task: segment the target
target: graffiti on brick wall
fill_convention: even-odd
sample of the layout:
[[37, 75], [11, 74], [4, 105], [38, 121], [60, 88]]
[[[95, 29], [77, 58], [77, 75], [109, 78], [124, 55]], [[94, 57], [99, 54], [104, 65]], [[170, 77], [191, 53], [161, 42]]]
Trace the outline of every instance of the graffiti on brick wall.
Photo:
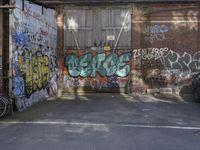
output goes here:
[[165, 35], [169, 30], [168, 26], [164, 25], [154, 25], [152, 26], [147, 26], [145, 27], [143, 32], [145, 36], [145, 40], [151, 42], [149, 43], [153, 43], [155, 40], [162, 41], [166, 39], [166, 36]]
[[181, 56], [179, 53], [169, 49], [170, 48], [164, 47], [166, 48], [149, 48], [135, 49], [131, 52], [133, 52], [133, 58], [137, 60], [137, 59], [142, 60], [148, 60], [155, 61], [160, 60], [161, 64], [163, 64], [164, 68], [162, 72], [163, 75], [170, 74], [172, 74], [178, 77], [189, 77], [194, 74], [200, 71], [200, 53], [199, 51], [193, 54], [193, 55], [187, 52], [184, 52]]
[[107, 57], [105, 53], [96, 54], [94, 57], [91, 53], [84, 54], [78, 57], [78, 56], [74, 54], [70, 54], [65, 57], [65, 65], [68, 69], [69, 71], [69, 75], [72, 77], [79, 77], [77, 76], [86, 77], [96, 77], [97, 71], [102, 77], [115, 75], [121, 77], [125, 77], [129, 74], [130, 70], [131, 69], [130, 64], [126, 64], [131, 60], [132, 54], [131, 52], [127, 52], [129, 53], [124, 53], [118, 56], [116, 53], [110, 53]]
[[152, 59], [156, 60], [159, 59], [163, 57], [168, 53], [169, 49], [166, 47], [164, 48], [150, 48], [134, 49], [133, 52], [133, 58], [136, 59], [141, 58], [143, 60], [154, 60]]
[[[149, 67], [142, 63], [143, 65], [143, 69], [146, 69], [144, 78], [146, 83], [150, 83], [161, 86], [169, 83], [166, 79], [171, 81], [170, 83], [182, 81], [180, 80], [184, 79], [188, 79], [198, 72], [200, 72], [200, 51], [193, 54], [186, 52], [180, 54], [177, 52], [166, 47], [161, 48], [148, 48], [134, 49], [134, 50], [119, 54], [117, 53], [105, 53], [85, 52], [80, 55], [72, 52], [68, 53], [65, 57], [65, 66], [67, 69], [67, 73], [64, 81], [65, 87], [78, 87], [86, 85], [91, 86], [89, 87], [100, 89], [104, 87], [115, 88], [119, 88], [126, 84], [129, 82], [128, 79], [129, 75], [133, 68], [131, 68], [130, 61], [137, 62], [137, 60], [148, 63]], [[152, 65], [151, 62], [155, 62], [156, 65]]]
[[170, 50], [168, 54], [164, 57], [163, 58], [162, 62], [163, 62], [165, 70], [163, 70], [163, 74], [172, 74], [176, 76], [177, 77], [189, 77], [196, 73], [200, 72], [200, 53], [199, 51], [192, 55], [186, 52], [183, 53], [185, 54], [180, 55], [180, 54], [171, 50]]
[[180, 85], [184, 83], [188, 83], [192, 76], [197, 73], [200, 72], [200, 51], [196, 51], [195, 53], [191, 53], [187, 52], [181, 53], [177, 51], [169, 49], [170, 48], [164, 47], [166, 48], [149, 48], [137, 49], [133, 50], [133, 54], [134, 62], [137, 62], [137, 60], [143, 62], [141, 67], [140, 68], [143, 72], [143, 78], [148, 85], [155, 86], [163, 86], [171, 84], [176, 85]]

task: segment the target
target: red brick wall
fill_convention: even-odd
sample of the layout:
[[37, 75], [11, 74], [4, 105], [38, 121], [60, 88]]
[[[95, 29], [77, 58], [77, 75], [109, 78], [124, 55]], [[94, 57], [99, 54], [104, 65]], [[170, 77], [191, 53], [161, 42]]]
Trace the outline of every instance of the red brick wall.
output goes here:
[[144, 85], [148, 85], [149, 88], [157, 87], [174, 87], [178, 85], [182, 85], [186, 83], [188, 84], [192, 83], [189, 81], [193, 75], [200, 71], [200, 69], [197, 67], [200, 62], [198, 58], [200, 55], [198, 52], [200, 49], [199, 33], [200, 17], [200, 5], [196, 4], [163, 4], [147, 4], [149, 5], [142, 4], [133, 6], [132, 27], [132, 39], [133, 53], [135, 57], [134, 62], [136, 70], [134, 71], [135, 75], [133, 78], [133, 83], [138, 78], [134, 79], [137, 74], [144, 82], [140, 82]]

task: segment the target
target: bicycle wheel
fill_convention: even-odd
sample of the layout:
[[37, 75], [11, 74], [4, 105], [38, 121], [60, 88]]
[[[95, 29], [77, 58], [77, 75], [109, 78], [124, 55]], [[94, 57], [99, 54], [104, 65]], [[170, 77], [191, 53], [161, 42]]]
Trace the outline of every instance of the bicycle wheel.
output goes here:
[[12, 103], [10, 98], [6, 96], [3, 96], [3, 97], [6, 102], [6, 111], [4, 115], [10, 114], [8, 113], [10, 112]]
[[1, 96], [0, 97], [0, 118], [4, 116], [6, 113], [7, 103], [8, 103], [6, 99], [5, 101], [5, 98]]

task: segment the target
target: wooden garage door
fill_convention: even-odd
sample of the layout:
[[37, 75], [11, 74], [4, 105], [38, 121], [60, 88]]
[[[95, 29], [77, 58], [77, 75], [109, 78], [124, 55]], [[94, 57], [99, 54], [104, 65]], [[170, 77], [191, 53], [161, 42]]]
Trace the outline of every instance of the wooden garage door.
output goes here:
[[132, 53], [130, 52], [131, 46], [131, 18], [130, 12], [128, 7], [78, 7], [74, 8], [65, 8], [66, 15], [65, 16], [65, 57], [64, 84], [65, 90], [79, 91], [108, 91], [106, 92], [118, 91], [122, 88], [124, 88], [127, 86], [131, 69], [131, 61]]

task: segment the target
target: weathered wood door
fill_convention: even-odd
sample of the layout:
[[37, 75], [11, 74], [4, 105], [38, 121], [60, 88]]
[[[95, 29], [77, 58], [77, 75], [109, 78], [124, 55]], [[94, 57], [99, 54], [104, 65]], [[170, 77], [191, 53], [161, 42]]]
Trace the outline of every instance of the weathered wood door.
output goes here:
[[130, 52], [131, 46], [131, 18], [130, 12], [128, 7], [78, 7], [74, 8], [65, 8], [66, 15], [65, 16], [65, 55], [64, 86], [67, 91], [70, 89], [75, 92], [80, 91], [108, 91], [106, 92], [118, 91], [122, 88], [126, 87], [129, 81], [128, 77], [131, 71], [131, 61], [132, 53]]

